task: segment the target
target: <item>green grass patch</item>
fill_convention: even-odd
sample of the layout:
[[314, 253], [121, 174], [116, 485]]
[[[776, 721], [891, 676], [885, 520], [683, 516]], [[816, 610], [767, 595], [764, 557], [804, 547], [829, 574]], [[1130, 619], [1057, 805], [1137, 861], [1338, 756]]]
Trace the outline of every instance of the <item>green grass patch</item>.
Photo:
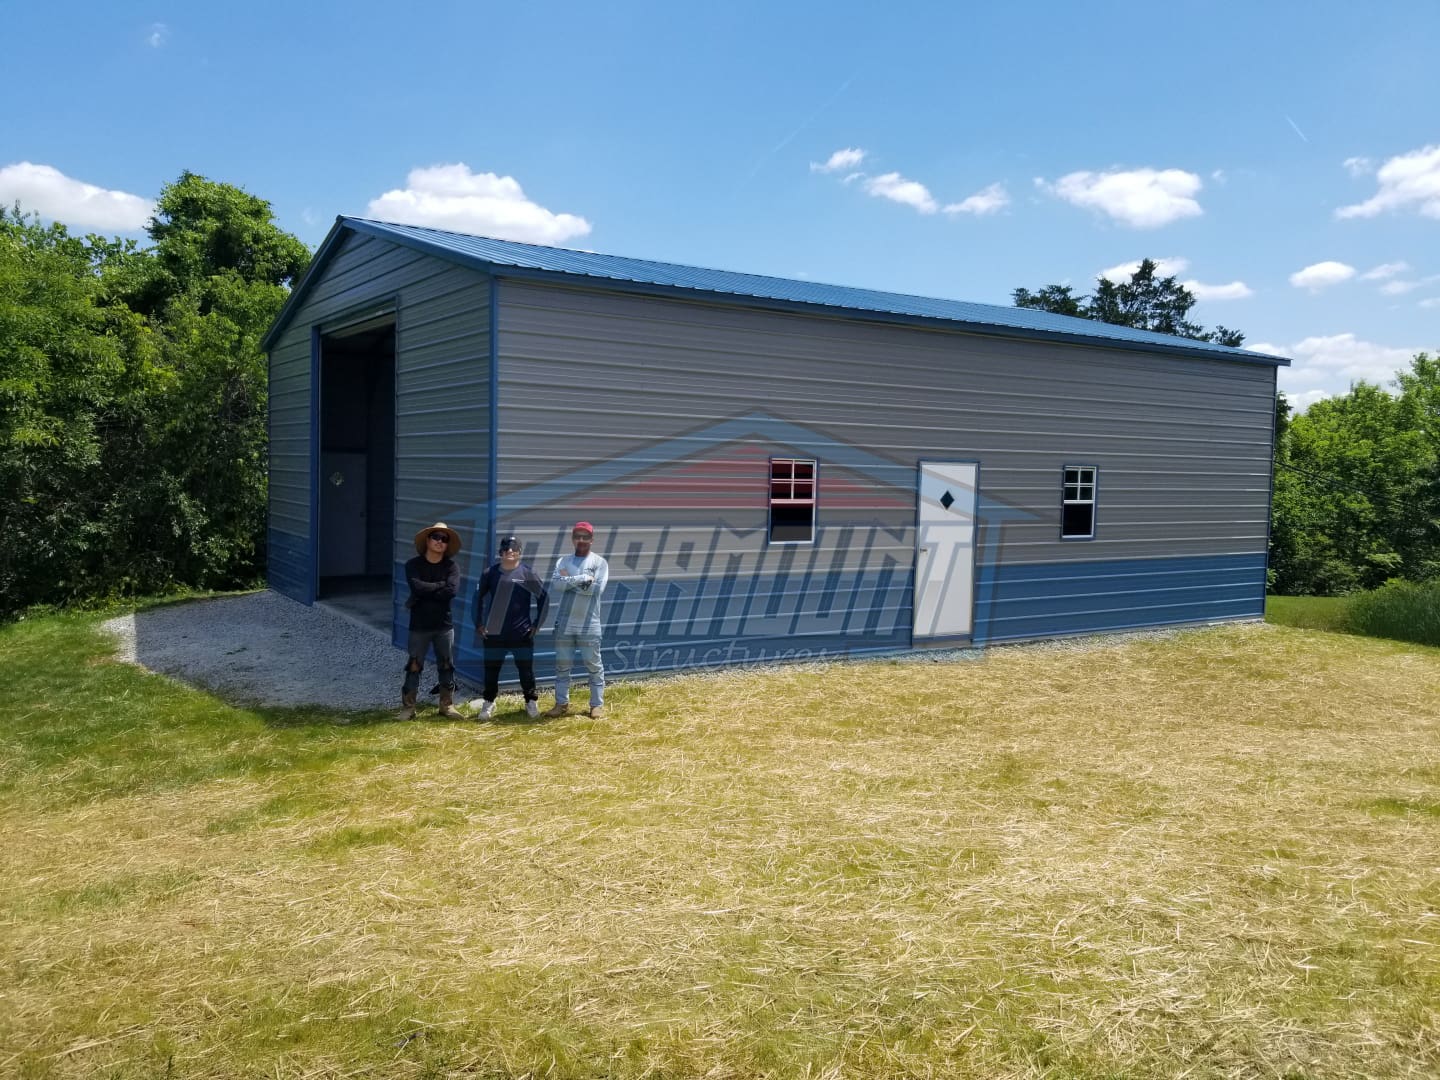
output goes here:
[[1368, 801], [1362, 805], [1376, 816], [1391, 817], [1403, 817], [1411, 815], [1423, 815], [1440, 818], [1440, 800], [1419, 800], [1394, 797], [1386, 797]]
[[1346, 627], [1358, 633], [1440, 647], [1440, 581], [1418, 584], [1393, 580], [1381, 588], [1352, 598], [1346, 614]]
[[1305, 629], [1317, 629], [1404, 641], [1440, 647], [1440, 581], [1421, 584], [1393, 581], [1374, 591], [1337, 597], [1266, 597], [1266, 622]]
[[7, 905], [15, 914], [27, 917], [62, 916], [107, 911], [171, 899], [201, 878], [199, 874], [189, 871], [173, 869], [150, 873], [132, 874], [122, 873], [78, 885], [47, 891], [21, 891], [8, 897]]
[[395, 739], [393, 725], [369, 725], [375, 714], [349, 715], [326, 709], [236, 708], [177, 682], [108, 660], [111, 646], [91, 616], [71, 614], [0, 626], [0, 660], [5, 675], [0, 685], [0, 714], [8, 718], [0, 731], [0, 794], [11, 793], [30, 801], [54, 804], [185, 788], [206, 781], [333, 769], [348, 763], [369, 766], [380, 760], [402, 759], [422, 749], [420, 739]]
[[1294, 597], [1271, 595], [1266, 597], [1265, 616], [1266, 622], [1304, 629], [1314, 629], [1341, 632], [1348, 630], [1346, 615], [1349, 604], [1349, 597], [1324, 597], [1302, 596]]

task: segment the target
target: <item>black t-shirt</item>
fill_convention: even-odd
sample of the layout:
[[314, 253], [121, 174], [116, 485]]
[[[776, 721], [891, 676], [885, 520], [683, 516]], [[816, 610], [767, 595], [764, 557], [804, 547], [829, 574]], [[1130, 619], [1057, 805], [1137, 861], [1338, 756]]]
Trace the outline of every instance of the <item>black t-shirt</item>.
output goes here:
[[458, 565], [447, 556], [432, 564], [424, 555], [418, 555], [407, 561], [405, 569], [410, 589], [410, 629], [427, 631], [453, 628], [450, 606], [459, 589], [460, 578]]

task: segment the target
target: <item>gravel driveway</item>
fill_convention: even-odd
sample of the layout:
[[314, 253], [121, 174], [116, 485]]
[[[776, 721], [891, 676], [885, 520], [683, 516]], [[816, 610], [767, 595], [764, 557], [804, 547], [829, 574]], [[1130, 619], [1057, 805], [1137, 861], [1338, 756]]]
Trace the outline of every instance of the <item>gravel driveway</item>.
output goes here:
[[[282, 706], [321, 705], [343, 710], [398, 708], [405, 654], [375, 629], [361, 625], [320, 606], [307, 606], [269, 590], [246, 595], [174, 603], [109, 620], [101, 625], [118, 639], [117, 658], [207, 689], [236, 703]], [[1179, 631], [1173, 627], [1119, 634], [1035, 642], [1005, 648], [1050, 649], [1091, 649], [1118, 646], [1130, 641], [1170, 637]], [[983, 660], [986, 650], [964, 649], [899, 654], [888, 659], [917, 664]], [[478, 696], [479, 687], [457, 677], [457, 704]], [[422, 703], [438, 679], [431, 661], [421, 677]], [[685, 673], [667, 671], [661, 678]]]
[[[103, 626], [119, 640], [118, 658], [207, 689], [237, 703], [279, 706], [322, 705], [344, 710], [397, 707], [406, 655], [376, 630], [358, 625], [320, 606], [307, 606], [269, 590], [248, 595], [190, 601], [156, 607], [107, 621]], [[421, 696], [437, 683], [433, 661], [422, 675]], [[456, 698], [463, 702], [473, 693], [462, 680]]]

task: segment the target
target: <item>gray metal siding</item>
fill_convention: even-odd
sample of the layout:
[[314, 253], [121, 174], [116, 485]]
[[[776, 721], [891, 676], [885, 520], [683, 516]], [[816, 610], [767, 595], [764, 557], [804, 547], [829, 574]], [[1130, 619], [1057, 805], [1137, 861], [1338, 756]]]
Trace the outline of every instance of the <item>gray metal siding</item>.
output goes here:
[[307, 602], [313, 598], [314, 567], [311, 563], [311, 331], [392, 302], [396, 306], [395, 481], [396, 535], [387, 546], [398, 563], [413, 554], [409, 536], [438, 517], [485, 501], [488, 485], [489, 280], [485, 275], [377, 238], [352, 235], [343, 240], [274, 344], [270, 356], [270, 583], [278, 590]]
[[[687, 455], [714, 451], [716, 424], [759, 413], [802, 429], [793, 439], [833, 448], [863, 464], [854, 470], [801, 444], [771, 451], [821, 458], [817, 544], [798, 555], [827, 572], [912, 564], [916, 460], [979, 460], [982, 492], [995, 520], [976, 548], [982, 566], [1265, 554], [1274, 368], [1060, 345], [502, 280], [499, 287], [499, 467], [502, 528], [529, 529], [546, 556], [563, 544], [564, 525], [578, 516], [595, 517], [598, 549], [609, 555], [621, 581], [697, 581], [730, 559], [740, 575], [773, 565], [777, 551], [765, 542], [765, 463], [724, 451], [715, 467], [677, 466]], [[1059, 540], [1061, 468], [1065, 464], [1095, 465], [1101, 470], [1096, 539], [1082, 542]], [[585, 487], [586, 467], [624, 460], [627, 476], [680, 468], [679, 479], [659, 484], [660, 491], [690, 482], [693, 499], [646, 500], [642, 484], [628, 501], [605, 485]], [[842, 479], [850, 509], [835, 507], [836, 478]], [[870, 596], [875, 604], [895, 604], [893, 591]], [[547, 505], [535, 507], [526, 492], [545, 492]], [[716, 517], [727, 527], [716, 551]], [[608, 521], [624, 525], [607, 537]]]
[[462, 533], [467, 551], [461, 562], [464, 567], [478, 543], [483, 551], [489, 544], [483, 537], [489, 488], [489, 381], [490, 343], [489, 280], [473, 271], [432, 259], [424, 260], [431, 274], [403, 288], [397, 336], [396, 441], [396, 568], [414, 554], [413, 533], [441, 519]]
[[271, 588], [308, 604], [313, 598], [313, 577], [309, 547], [311, 512], [311, 337], [309, 324], [292, 323], [270, 352], [268, 386], [269, 415], [268, 472], [267, 576]]
[[[770, 313], [504, 282], [500, 291], [501, 491], [573, 469], [577, 463], [611, 458], [726, 417], [764, 410], [894, 462], [893, 484], [911, 491], [918, 458], [979, 459], [986, 497], [1028, 510], [1035, 520], [1006, 525], [1006, 559], [1034, 562], [1265, 550], [1274, 369], [1259, 366], [1163, 358]], [[1059, 539], [1060, 469], [1064, 463], [1094, 464], [1101, 469], [1097, 536], [1088, 552]]]

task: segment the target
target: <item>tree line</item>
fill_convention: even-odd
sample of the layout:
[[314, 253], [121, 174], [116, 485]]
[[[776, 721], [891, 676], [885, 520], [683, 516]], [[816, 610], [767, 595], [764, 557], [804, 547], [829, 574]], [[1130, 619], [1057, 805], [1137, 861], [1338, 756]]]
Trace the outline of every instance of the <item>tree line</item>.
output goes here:
[[150, 244], [71, 234], [63, 224], [44, 225], [19, 208], [0, 208], [0, 618], [12, 618], [30, 606], [172, 591], [179, 588], [219, 589], [253, 584], [263, 574], [266, 501], [266, 362], [259, 343], [311, 256], [307, 246], [275, 225], [270, 204], [243, 191], [187, 172], [163, 190], [147, 229]]
[[[310, 260], [308, 247], [275, 224], [270, 204], [237, 188], [187, 172], [163, 190], [147, 228], [149, 244], [81, 235], [0, 206], [0, 619], [13, 618], [29, 607], [171, 591], [239, 587], [259, 582], [264, 573], [267, 464], [267, 368], [260, 341]], [[1417, 581], [1440, 580], [1440, 359], [1421, 352], [1397, 378], [1395, 393], [1364, 382], [1295, 416], [1282, 396], [1276, 402], [1276, 451], [1271, 543], [1271, 585], [1278, 593], [1327, 595], [1370, 588], [1396, 577]], [[1061, 285], [1013, 291], [1015, 304], [1238, 347], [1245, 335], [1225, 327], [1205, 328], [1189, 321], [1194, 295], [1146, 259], [1125, 283], [1101, 279], [1089, 297]]]

